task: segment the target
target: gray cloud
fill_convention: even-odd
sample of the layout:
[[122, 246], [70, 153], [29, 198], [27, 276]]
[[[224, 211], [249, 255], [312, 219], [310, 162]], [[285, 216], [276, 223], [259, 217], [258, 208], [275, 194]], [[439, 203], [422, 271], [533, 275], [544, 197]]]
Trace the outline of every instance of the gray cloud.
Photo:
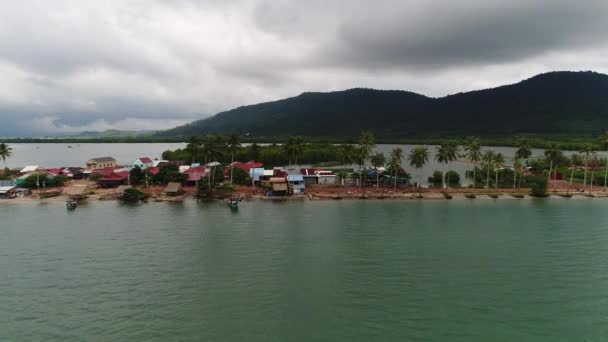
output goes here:
[[215, 1], [133, 1], [111, 0], [105, 2], [68, 0], [45, 2], [25, 0], [6, 4], [0, 14], [0, 116], [5, 124], [0, 129], [0, 136], [41, 135], [96, 129], [159, 129], [200, 118], [231, 107], [292, 96], [304, 91], [330, 91], [359, 86], [411, 90], [434, 96], [514, 82], [541, 72], [553, 70], [585, 70], [608, 71], [608, 62], [602, 58], [608, 50], [608, 3], [604, 1], [518, 0], [508, 2], [495, 0], [429, 1], [299, 1], [291, 0]]

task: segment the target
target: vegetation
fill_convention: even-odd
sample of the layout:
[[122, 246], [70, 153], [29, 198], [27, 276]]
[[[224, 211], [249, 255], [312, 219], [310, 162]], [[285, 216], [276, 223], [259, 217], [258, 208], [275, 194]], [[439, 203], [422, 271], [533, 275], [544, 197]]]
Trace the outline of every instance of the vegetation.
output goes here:
[[176, 165], [170, 164], [160, 167], [159, 171], [157, 174], [150, 177], [152, 184], [167, 184], [170, 182], [177, 182], [181, 183], [185, 181], [187, 177], [186, 175], [179, 172], [179, 168]]
[[25, 183], [24, 187], [32, 189], [39, 188], [52, 187], [63, 186], [66, 181], [67, 183], [67, 178], [63, 176], [55, 176], [53, 177], [43, 173], [38, 174], [33, 174], [29, 176], [25, 179]]
[[131, 188], [124, 190], [123, 194], [120, 196], [120, 200], [124, 202], [132, 203], [136, 203], [142, 201], [144, 201], [148, 199], [149, 195], [138, 190], [134, 188]]
[[[608, 104], [605, 100], [605, 93], [608, 88], [608, 76], [591, 72], [554, 72], [539, 75], [515, 84], [485, 90], [466, 92], [440, 98], [432, 98], [406, 91], [386, 91], [370, 89], [355, 89], [325, 93], [304, 93], [298, 96], [277, 101], [236, 108], [190, 124], [156, 134], [158, 138], [167, 137], [235, 133], [250, 137], [258, 141], [270, 142], [269, 138], [281, 138], [284, 142], [289, 136], [332, 137], [355, 140], [360, 131], [365, 130], [393, 141], [407, 137], [421, 144], [420, 137], [456, 137], [473, 134], [489, 138], [508, 137], [519, 134], [562, 136], [583, 135], [598, 135], [602, 127], [608, 127]], [[496, 119], [509, 118], [499, 124], [487, 118], [491, 117]], [[433, 123], [429, 125], [429, 118], [433, 118]]]
[[5, 169], [8, 168], [6, 161], [6, 159], [10, 157], [12, 154], [12, 149], [8, 144], [4, 143], [0, 143], [0, 157], [3, 161], [3, 162]]

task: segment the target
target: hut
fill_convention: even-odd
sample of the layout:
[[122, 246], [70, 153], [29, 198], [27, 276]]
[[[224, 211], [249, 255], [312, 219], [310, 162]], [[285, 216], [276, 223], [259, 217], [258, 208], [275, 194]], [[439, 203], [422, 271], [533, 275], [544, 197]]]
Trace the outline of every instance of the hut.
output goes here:
[[87, 198], [88, 197], [87, 192], [87, 185], [73, 185], [66, 190], [66, 193], [70, 199], [77, 200], [82, 200]]
[[13, 198], [17, 195], [15, 193], [16, 185], [7, 185], [3, 186], [0, 186], [0, 199], [6, 199]]
[[164, 191], [165, 194], [171, 196], [176, 196], [182, 194], [183, 192], [181, 184], [176, 182], [169, 182], [167, 186]]
[[305, 186], [304, 179], [303, 175], [299, 174], [290, 174], [287, 176], [287, 180], [290, 190], [290, 192], [295, 195], [303, 195], [305, 191]]
[[272, 195], [274, 196], [279, 195], [286, 195], [288, 191], [288, 186], [285, 178], [279, 177], [274, 177], [269, 180], [270, 184], [272, 184]]
[[336, 175], [331, 171], [322, 171], [318, 170], [320, 171], [314, 171], [317, 176], [317, 183], [320, 184], [335, 185], [336, 183]]

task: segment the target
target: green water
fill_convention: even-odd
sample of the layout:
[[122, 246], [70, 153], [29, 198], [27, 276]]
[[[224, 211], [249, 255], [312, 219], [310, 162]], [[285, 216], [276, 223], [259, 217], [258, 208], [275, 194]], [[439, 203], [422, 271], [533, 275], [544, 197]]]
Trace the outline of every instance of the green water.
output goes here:
[[421, 202], [244, 202], [238, 212], [232, 212], [221, 203], [149, 204], [129, 207], [108, 201], [79, 207], [75, 212], [66, 212], [62, 203], [43, 205], [0, 204], [0, 341], [426, 341], [606, 341], [608, 335], [608, 200], [492, 200]]

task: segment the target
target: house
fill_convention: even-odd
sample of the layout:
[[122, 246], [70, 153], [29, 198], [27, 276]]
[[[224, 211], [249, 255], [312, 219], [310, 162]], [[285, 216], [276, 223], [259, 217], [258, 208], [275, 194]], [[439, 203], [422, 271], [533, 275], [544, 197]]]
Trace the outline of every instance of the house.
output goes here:
[[196, 185], [204, 177], [208, 174], [209, 170], [201, 166], [197, 167], [188, 169], [185, 173], [188, 177], [186, 180], [187, 185]]
[[325, 171], [324, 171], [319, 170], [314, 172], [317, 176], [317, 184], [335, 185], [336, 183], [336, 175], [331, 171]]
[[150, 167], [153, 167], [154, 165], [154, 161], [148, 157], [141, 157], [132, 163], [134, 167], [139, 167], [140, 169], [145, 170]]
[[111, 157], [100, 157], [98, 158], [93, 158], [87, 161], [86, 164], [86, 169], [92, 170], [95, 169], [110, 167], [114, 167], [118, 165], [115, 159]]
[[315, 169], [311, 169], [307, 168], [308, 169], [301, 169], [300, 172], [303, 176], [304, 184], [308, 186], [311, 185], [317, 184], [317, 174], [315, 173]]
[[0, 199], [7, 199], [16, 197], [15, 190], [18, 187], [15, 185], [3, 185], [5, 186], [0, 186]]
[[165, 166], [170, 164], [170, 162], [166, 160], [154, 160], [152, 166], [155, 167], [160, 167]]
[[179, 195], [183, 192], [181, 184], [176, 182], [169, 182], [167, 186], [164, 191], [165, 194], [171, 196], [175, 196]]
[[303, 195], [305, 191], [305, 186], [304, 179], [303, 175], [295, 173], [293, 174], [289, 174], [287, 177], [287, 182], [289, 186], [290, 190], [291, 193], [295, 195]]
[[34, 165], [36, 166], [27, 166], [22, 169], [21, 169], [19, 173], [23, 174], [28, 173], [35, 172], [39, 170], [40, 170], [40, 166]]
[[262, 168], [250, 168], [249, 173], [249, 175], [254, 182], [260, 182], [262, 179], [265, 170]]
[[286, 195], [288, 192], [288, 186], [285, 178], [279, 177], [274, 177], [269, 180], [270, 184], [272, 184], [272, 195], [275, 196]]
[[97, 181], [98, 185], [103, 188], [112, 188], [117, 187], [121, 185], [127, 185], [129, 177], [129, 172], [124, 171], [122, 172], [113, 173], [102, 178]]

